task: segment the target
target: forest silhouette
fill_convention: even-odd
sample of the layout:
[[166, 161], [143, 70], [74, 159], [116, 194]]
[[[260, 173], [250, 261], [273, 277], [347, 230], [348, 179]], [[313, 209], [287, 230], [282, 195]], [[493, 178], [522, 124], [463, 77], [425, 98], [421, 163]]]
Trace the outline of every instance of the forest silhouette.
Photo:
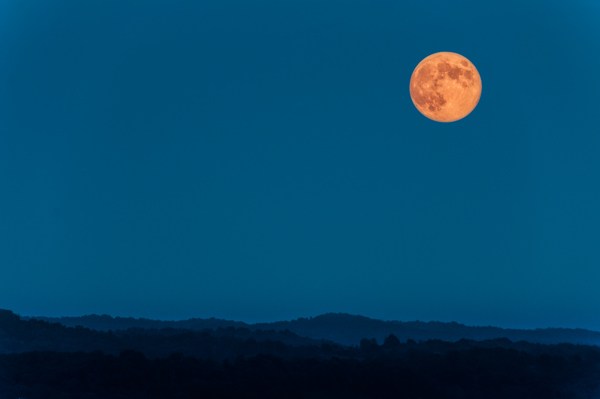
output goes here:
[[478, 341], [463, 339], [457, 341], [400, 339], [391, 333], [382, 341], [365, 336], [357, 345], [344, 345], [329, 341], [302, 337], [288, 330], [257, 330], [234, 326], [197, 330], [168, 328], [154, 329], [133, 328], [122, 330], [99, 331], [83, 327], [70, 327], [37, 319], [24, 319], [9, 311], [0, 311], [0, 398], [36, 398], [305, 398], [515, 398], [593, 398], [600, 390], [600, 347], [588, 345], [560, 344], [548, 345], [502, 338]]

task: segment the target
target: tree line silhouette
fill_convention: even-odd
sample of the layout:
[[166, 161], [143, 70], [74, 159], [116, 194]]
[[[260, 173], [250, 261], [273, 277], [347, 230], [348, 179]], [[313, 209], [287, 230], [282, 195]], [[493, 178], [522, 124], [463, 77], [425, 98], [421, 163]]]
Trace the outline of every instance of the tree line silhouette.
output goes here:
[[496, 399], [580, 399], [597, 397], [600, 385], [600, 347], [568, 344], [546, 345], [500, 339], [483, 341], [401, 340], [391, 334], [381, 342], [371, 338], [363, 338], [358, 346], [344, 346], [325, 341], [306, 340], [290, 332], [256, 331], [236, 327], [199, 331], [188, 331], [172, 329], [150, 330], [135, 329], [116, 332], [102, 332], [81, 328], [71, 328], [36, 320], [23, 320], [11, 313], [0, 313], [0, 398], [56, 399], [169, 398], [391, 398], [426, 399], [433, 398]]

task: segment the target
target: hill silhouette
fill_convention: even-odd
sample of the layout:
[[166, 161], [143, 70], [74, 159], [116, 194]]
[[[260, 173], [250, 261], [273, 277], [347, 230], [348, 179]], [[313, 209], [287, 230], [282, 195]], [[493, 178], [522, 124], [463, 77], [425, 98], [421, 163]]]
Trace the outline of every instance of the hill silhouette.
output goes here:
[[[326, 341], [302, 337], [288, 330], [260, 330], [273, 324], [246, 326], [222, 326], [217, 320], [210, 321], [216, 328], [195, 330], [170, 327], [158, 328], [161, 322], [137, 320], [136, 328], [126, 328], [128, 319], [119, 319], [116, 323], [121, 329], [102, 331], [79, 326], [71, 327], [43, 320], [22, 318], [10, 311], [0, 311], [0, 398], [57, 399], [213, 398], [287, 398], [434, 399], [596, 399], [600, 390], [600, 347], [568, 344], [550, 345], [512, 341], [505, 338], [478, 341], [463, 339], [452, 342], [440, 340], [404, 340], [390, 334], [379, 342], [373, 338], [362, 338], [357, 346], [346, 346]], [[315, 321], [320, 329], [312, 335], [354, 325], [371, 327], [370, 334], [379, 333], [385, 322], [345, 315], [325, 315], [320, 317], [276, 324], [275, 327], [314, 328]], [[83, 320], [101, 320], [105, 327], [113, 324], [110, 317], [88, 317]], [[152, 323], [152, 328], [140, 328], [140, 323]], [[203, 324], [197, 320], [192, 323], [197, 329]]]
[[192, 330], [171, 328], [153, 329], [132, 328], [115, 331], [99, 331], [80, 326], [72, 327], [37, 319], [23, 319], [10, 311], [0, 309], [0, 353], [21, 353], [35, 351], [78, 352], [101, 351], [113, 354], [117, 354], [124, 350], [133, 350], [141, 352], [148, 356], [165, 356], [177, 352], [202, 358], [216, 360], [261, 354], [269, 354], [283, 356], [292, 356], [296, 354], [315, 354], [322, 344], [327, 343], [298, 336], [288, 331], [266, 331], [235, 327], [221, 327], [212, 329]]
[[197, 318], [179, 321], [164, 321], [148, 319], [115, 317], [104, 315], [89, 315], [78, 317], [67, 317], [57, 318], [37, 317], [36, 319], [59, 323], [71, 327], [80, 326], [101, 331], [122, 330], [133, 328], [156, 329], [169, 328], [195, 330], [232, 327], [268, 331], [289, 331], [300, 336], [318, 340], [326, 340], [345, 345], [358, 345], [362, 338], [373, 338], [380, 342], [391, 333], [401, 340], [413, 339], [418, 341], [436, 339], [450, 341], [456, 341], [461, 339], [480, 340], [491, 340], [499, 338], [507, 338], [513, 341], [525, 341], [546, 344], [569, 343], [591, 345], [600, 345], [600, 332], [582, 329], [551, 328], [537, 329], [509, 329], [487, 326], [469, 326], [454, 322], [386, 321], [342, 313], [328, 313], [314, 317], [268, 323], [260, 323], [250, 324], [242, 322], [211, 318], [205, 319]]

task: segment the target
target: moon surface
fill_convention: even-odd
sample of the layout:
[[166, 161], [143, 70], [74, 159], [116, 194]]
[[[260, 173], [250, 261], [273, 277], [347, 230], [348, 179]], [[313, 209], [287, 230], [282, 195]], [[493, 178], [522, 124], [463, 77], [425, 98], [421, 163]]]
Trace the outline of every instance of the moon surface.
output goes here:
[[481, 96], [482, 88], [481, 78], [475, 66], [466, 58], [459, 54], [451, 52], [438, 52], [427, 57], [418, 64], [411, 77], [410, 84], [410, 96], [416, 108], [426, 117], [437, 122], [452, 122], [462, 119], [471, 113], [477, 105]]

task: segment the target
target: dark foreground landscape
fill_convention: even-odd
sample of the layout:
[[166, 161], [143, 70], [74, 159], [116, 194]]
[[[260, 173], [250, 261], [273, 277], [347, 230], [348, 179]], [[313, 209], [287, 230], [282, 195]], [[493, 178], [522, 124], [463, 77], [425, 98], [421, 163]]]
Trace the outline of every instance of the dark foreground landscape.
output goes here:
[[[277, 324], [260, 326], [214, 320], [197, 320], [176, 326], [148, 325], [149, 320], [100, 318], [106, 327], [114, 322], [114, 328], [92, 329], [84, 326], [89, 317], [72, 327], [46, 320], [24, 319], [8, 311], [0, 311], [0, 398], [324, 398], [516, 398], [598, 398], [600, 391], [600, 347], [573, 342], [583, 337], [594, 338], [594, 333], [580, 330], [536, 330], [540, 341], [544, 341], [554, 334], [561, 334], [566, 343], [552, 344], [511, 340], [507, 338], [443, 340], [419, 337], [399, 339], [399, 327], [383, 339], [378, 339], [381, 329], [353, 344], [342, 344], [334, 326], [338, 323], [387, 328], [385, 322], [345, 315], [329, 315], [324, 318], [301, 319], [303, 325], [328, 325], [332, 332], [329, 340], [296, 334], [293, 323], [283, 324], [288, 328], [280, 329]], [[448, 325], [448, 335], [456, 334], [456, 328], [470, 329], [453, 323]], [[443, 323], [434, 323], [431, 327], [441, 335]], [[427, 335], [426, 322], [420, 332]], [[507, 335], [520, 333], [508, 330]]]

